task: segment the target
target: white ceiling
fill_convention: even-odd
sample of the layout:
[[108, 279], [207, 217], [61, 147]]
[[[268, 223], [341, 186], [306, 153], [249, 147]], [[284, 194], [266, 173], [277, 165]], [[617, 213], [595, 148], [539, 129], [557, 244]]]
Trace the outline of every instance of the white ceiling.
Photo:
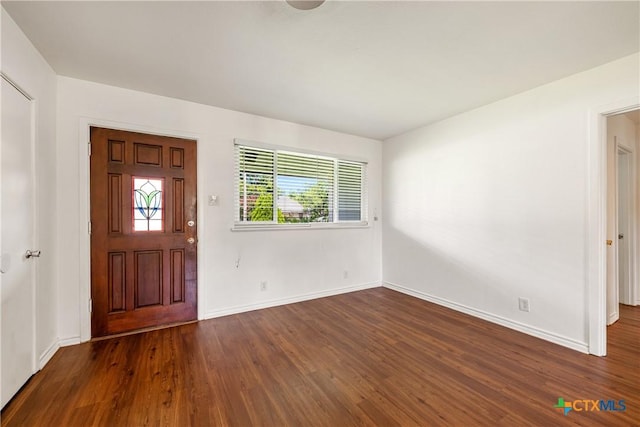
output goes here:
[[330, 1], [311, 11], [295, 10], [283, 1], [117, 2], [16, 2], [2, 1], [5, 8], [58, 74], [379, 139], [383, 139], [639, 51], [640, 47], [640, 2], [408, 2]]

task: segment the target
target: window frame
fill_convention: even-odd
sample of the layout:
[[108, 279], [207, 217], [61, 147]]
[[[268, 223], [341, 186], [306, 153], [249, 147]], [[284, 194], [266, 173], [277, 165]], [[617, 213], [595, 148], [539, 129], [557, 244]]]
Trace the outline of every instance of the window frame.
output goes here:
[[[368, 162], [362, 159], [345, 156], [341, 156], [324, 152], [318, 152], [287, 146], [279, 146], [236, 138], [233, 142], [234, 200], [234, 217], [232, 231], [269, 230], [321, 229], [342, 228], [365, 228], [370, 226], [368, 219], [368, 183], [367, 170]], [[316, 157], [332, 161], [334, 178], [333, 183], [333, 191], [332, 222], [317, 222], [281, 223], [277, 222], [278, 200], [277, 193], [278, 153], [293, 155]], [[266, 150], [273, 152], [273, 219], [269, 221], [240, 221], [240, 151], [240, 147], [245, 147], [249, 149]], [[360, 220], [338, 220], [339, 216], [338, 209], [339, 186], [338, 179], [338, 166], [340, 162], [359, 164], [361, 168], [360, 201]]]

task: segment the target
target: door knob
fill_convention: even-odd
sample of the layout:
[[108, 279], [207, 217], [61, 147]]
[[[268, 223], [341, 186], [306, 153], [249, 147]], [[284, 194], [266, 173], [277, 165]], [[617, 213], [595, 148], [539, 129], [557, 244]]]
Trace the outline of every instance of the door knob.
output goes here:
[[187, 239], [187, 241], [190, 245], [191, 244], [195, 243], [195, 238], [191, 237]]
[[195, 224], [196, 223], [192, 220], [189, 220], [187, 223], [187, 224], [189, 227], [193, 227]]
[[30, 258], [39, 258], [41, 254], [41, 251], [39, 250], [27, 250], [25, 254], [25, 258], [29, 259]]

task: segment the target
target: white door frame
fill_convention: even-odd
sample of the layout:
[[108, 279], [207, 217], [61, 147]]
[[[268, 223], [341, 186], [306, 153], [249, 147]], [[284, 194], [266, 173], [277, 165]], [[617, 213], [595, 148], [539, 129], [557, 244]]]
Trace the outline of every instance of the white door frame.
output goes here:
[[[63, 342], [62, 345], [69, 345], [89, 341], [91, 337], [91, 250], [89, 229], [90, 215], [90, 161], [89, 152], [90, 130], [91, 126], [120, 130], [195, 140], [200, 148], [200, 142], [203, 138], [201, 134], [185, 131], [178, 131], [105, 119], [80, 116], [78, 127], [78, 150], [79, 178], [78, 183], [79, 191], [80, 221], [79, 225], [80, 247], [78, 261], [81, 283], [79, 295], [80, 317], [80, 336]], [[206, 286], [207, 280], [204, 268], [206, 256], [206, 248], [202, 244], [197, 250], [197, 319], [201, 320], [205, 318]], [[198, 151], [197, 158], [197, 200], [205, 200], [204, 190], [205, 186], [203, 172], [208, 166]], [[206, 221], [204, 221], [204, 203], [200, 202], [197, 206], [198, 235], [203, 236], [206, 232]]]
[[607, 321], [606, 298], [606, 241], [607, 169], [606, 164], [607, 154], [606, 149], [607, 145], [606, 124], [607, 116], [631, 111], [640, 108], [640, 96], [635, 96], [597, 107], [589, 111], [588, 137], [587, 228], [586, 250], [587, 306], [588, 345], [590, 355], [606, 356], [606, 325]]

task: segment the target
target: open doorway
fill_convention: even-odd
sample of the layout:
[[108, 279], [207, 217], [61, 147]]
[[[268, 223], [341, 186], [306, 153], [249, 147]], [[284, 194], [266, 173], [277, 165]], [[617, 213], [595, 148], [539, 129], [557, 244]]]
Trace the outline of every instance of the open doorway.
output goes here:
[[[640, 110], [607, 116], [607, 232], [606, 273], [607, 324], [609, 326], [617, 322], [623, 316], [640, 307], [634, 307], [640, 304], [639, 276], [638, 271], [640, 264], [638, 249], [639, 232], [638, 215], [640, 211], [640, 187], [638, 179], [637, 165], [640, 165]], [[635, 308], [621, 309], [621, 305]]]

